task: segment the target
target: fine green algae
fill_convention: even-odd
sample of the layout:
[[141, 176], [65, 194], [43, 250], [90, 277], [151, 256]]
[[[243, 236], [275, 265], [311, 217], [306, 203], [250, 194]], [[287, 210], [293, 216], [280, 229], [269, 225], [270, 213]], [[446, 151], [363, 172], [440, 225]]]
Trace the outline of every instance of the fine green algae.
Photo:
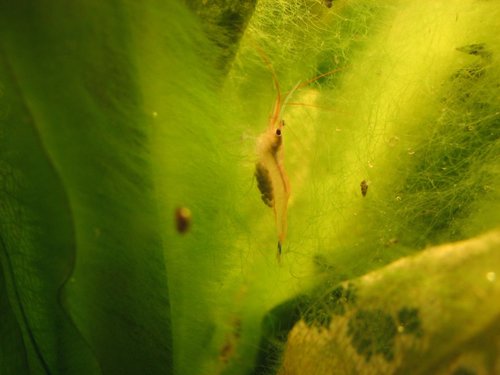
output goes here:
[[[500, 77], [499, 4], [495, 1], [461, 0], [390, 1], [364, 0], [284, 0], [129, 2], [23, 0], [0, 3], [0, 354], [0, 373], [12, 374], [238, 374], [421, 373], [498, 372], [498, 276], [498, 228], [500, 224]], [[276, 212], [272, 210], [273, 184], [267, 184], [264, 204], [259, 189], [264, 171], [255, 178], [258, 139], [266, 130], [275, 104], [281, 104], [283, 158], [278, 160], [291, 182], [287, 213], [287, 232], [279, 262], [276, 258]]]

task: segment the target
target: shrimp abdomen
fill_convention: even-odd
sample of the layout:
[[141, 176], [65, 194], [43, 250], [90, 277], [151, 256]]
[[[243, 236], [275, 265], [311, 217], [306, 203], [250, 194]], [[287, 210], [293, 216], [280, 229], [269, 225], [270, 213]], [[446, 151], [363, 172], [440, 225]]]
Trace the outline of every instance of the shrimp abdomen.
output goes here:
[[273, 188], [272, 183], [268, 169], [264, 167], [263, 163], [257, 163], [256, 165], [255, 174], [254, 172], [256, 178], [259, 190], [261, 193], [261, 198], [264, 203], [268, 206], [272, 208], [274, 203], [273, 202], [274, 197], [273, 194]]

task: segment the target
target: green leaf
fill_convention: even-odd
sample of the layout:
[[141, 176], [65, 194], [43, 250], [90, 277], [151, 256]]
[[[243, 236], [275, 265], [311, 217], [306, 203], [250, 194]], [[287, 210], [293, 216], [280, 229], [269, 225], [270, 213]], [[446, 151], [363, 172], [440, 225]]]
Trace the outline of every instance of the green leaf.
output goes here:
[[0, 174], [1, 185], [0, 256], [2, 268], [1, 286], [2, 316], [2, 330], [6, 333], [1, 336], [3, 352], [0, 372], [8, 374], [38, 373], [45, 374], [58, 373], [89, 374], [98, 373], [98, 367], [94, 357], [61, 304], [63, 297], [62, 288], [73, 270], [76, 250], [72, 215], [67, 196], [60, 178], [49, 158], [40, 137], [38, 126], [5, 50], [0, 49], [1, 113], [0, 157], [1, 161]]
[[[134, 58], [130, 55], [128, 8], [124, 5], [78, 2], [70, 3], [20, 1], [3, 5], [0, 14], [2, 27], [1, 40], [4, 68], [0, 79], [6, 91], [3, 99], [14, 103], [2, 127], [3, 142], [13, 150], [2, 148], [15, 182], [20, 180], [21, 187], [27, 189], [19, 199], [26, 211], [28, 225], [18, 220], [18, 227], [26, 228], [26, 232], [6, 227], [2, 228], [2, 236], [37, 245], [29, 252], [14, 253], [16, 244], [6, 242], [7, 254], [2, 261], [8, 276], [17, 284], [9, 285], [10, 297], [25, 310], [16, 317], [23, 329], [27, 350], [33, 353], [33, 373], [97, 373], [101, 369], [103, 373], [166, 373], [171, 366], [168, 292], [155, 208], [152, 204], [150, 161], [146, 157], [147, 130], [135, 74]], [[64, 304], [82, 337], [58, 339], [59, 327], [69, 320], [56, 299], [65, 281]], [[42, 286], [34, 289], [26, 281], [38, 275]], [[77, 350], [77, 354], [65, 353], [84, 340], [88, 345]], [[3, 215], [7, 223], [14, 221]]]

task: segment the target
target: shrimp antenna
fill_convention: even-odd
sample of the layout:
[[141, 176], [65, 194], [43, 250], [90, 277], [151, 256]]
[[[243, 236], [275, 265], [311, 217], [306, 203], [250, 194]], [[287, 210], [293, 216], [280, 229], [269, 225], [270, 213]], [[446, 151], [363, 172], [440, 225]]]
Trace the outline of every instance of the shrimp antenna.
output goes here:
[[281, 114], [283, 107], [281, 103], [281, 92], [278, 80], [277, 81], [276, 73], [272, 64], [270, 60], [263, 50], [256, 44], [254, 44], [254, 47], [259, 54], [261, 58], [270, 71], [271, 72], [275, 88], [277, 92], [277, 96], [271, 118], [270, 119], [269, 125], [271, 128], [279, 118]]
[[281, 107], [279, 112], [279, 116], [280, 118], [282, 117], [282, 113], [284, 109], [284, 108], [288, 103], [295, 91], [302, 87], [303, 87], [301, 82], [299, 81], [291, 90], [287, 92], [283, 103]]
[[[344, 67], [337, 68], [321, 74], [314, 77], [308, 80], [303, 82], [299, 81], [294, 87], [285, 94], [285, 98], [282, 104], [281, 99], [281, 92], [278, 80], [273, 66], [269, 58], [262, 48], [256, 43], [252, 43], [255, 49], [271, 73], [274, 85], [277, 92], [277, 96], [273, 112], [272, 119], [271, 123], [277, 119], [282, 117], [282, 113], [285, 107], [295, 92], [296, 91], [304, 87], [306, 87], [312, 83], [322, 78], [333, 74], [343, 70]], [[289, 103], [292, 105], [293, 103]]]
[[337, 68], [324, 73], [323, 73], [310, 79], [306, 81], [302, 82], [299, 81], [291, 90], [286, 93], [284, 102], [280, 111], [280, 117], [283, 110], [283, 108], [287, 105], [296, 105], [299, 103], [289, 103], [289, 101], [294, 93], [296, 91], [304, 87], [306, 87], [313, 82], [317, 81], [319, 79], [333, 74], [337, 72], [342, 70], [344, 68]]
[[308, 80], [301, 83], [297, 88], [298, 89], [305, 87], [314, 82], [322, 78], [333, 74], [343, 70], [345, 68], [341, 67], [340, 68], [336, 68], [329, 71], [316, 76]]
[[270, 60], [262, 48], [256, 44], [254, 44], [254, 47], [260, 56], [263, 61], [270, 71], [271, 72], [274, 85], [277, 92], [278, 100], [281, 100], [281, 93], [279, 83], [276, 76], [276, 73], [272, 64]]
[[333, 69], [329, 71], [316, 76], [308, 80], [303, 82], [299, 82], [296, 86], [286, 93], [286, 98], [285, 102], [288, 102], [288, 99], [295, 91], [305, 87], [318, 80], [324, 77], [331, 75], [345, 69], [342, 67], [340, 68]]

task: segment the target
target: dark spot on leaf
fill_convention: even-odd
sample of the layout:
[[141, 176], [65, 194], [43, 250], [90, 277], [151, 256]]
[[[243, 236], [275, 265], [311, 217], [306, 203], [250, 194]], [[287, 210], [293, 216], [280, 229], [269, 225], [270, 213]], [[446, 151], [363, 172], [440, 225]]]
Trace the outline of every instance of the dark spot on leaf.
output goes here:
[[367, 193], [368, 188], [369, 186], [366, 180], [362, 180], [360, 184], [362, 196], [365, 197]]
[[385, 360], [390, 361], [394, 359], [394, 353], [395, 339], [397, 328], [393, 318], [382, 310], [376, 309], [374, 310], [360, 310], [354, 316], [350, 318], [348, 325], [348, 335], [351, 336], [351, 342], [357, 353], [365, 357], [368, 362], [373, 355], [379, 354], [383, 356]]
[[413, 334], [419, 338], [422, 334], [422, 330], [421, 323], [418, 312], [418, 309], [412, 308], [405, 308], [407, 307], [401, 309], [398, 313], [398, 323], [403, 329], [402, 333], [409, 334]]
[[191, 212], [188, 208], [184, 207], [178, 207], [175, 212], [175, 216], [176, 226], [177, 231], [182, 234], [187, 232], [189, 229], [191, 225], [191, 219], [192, 217]]
[[320, 328], [328, 328], [330, 324], [331, 320], [331, 316], [332, 314], [328, 306], [322, 302], [311, 304], [302, 314], [302, 318], [309, 328], [313, 326]]
[[356, 297], [354, 285], [350, 284], [346, 288], [341, 285], [337, 286], [332, 290], [325, 294], [322, 294], [314, 298], [315, 302], [307, 307], [307, 308], [302, 314], [302, 318], [306, 324], [310, 327], [314, 326], [320, 328], [328, 328], [334, 315], [344, 315], [349, 307], [349, 306], [354, 304]]
[[314, 326], [318, 328], [324, 328], [328, 329], [331, 322], [331, 316], [329, 312], [324, 307], [320, 306], [315, 306], [306, 312], [304, 316], [304, 320], [309, 327]]
[[472, 44], [456, 48], [456, 50], [462, 52], [472, 55], [484, 57], [488, 57], [491, 56], [491, 52], [487, 49], [485, 44], [483, 43], [474, 43], [476, 44]]
[[345, 311], [343, 300], [342, 300], [344, 289], [342, 286], [340, 286], [336, 288], [329, 294], [327, 302], [331, 308], [332, 312], [337, 314], [340, 315], [344, 315]]
[[476, 372], [468, 368], [460, 366], [452, 372], [452, 375], [476, 375]]
[[352, 284], [348, 284], [348, 286], [344, 294], [344, 297], [347, 304], [349, 304], [354, 305], [356, 301], [356, 289], [354, 285]]
[[347, 305], [354, 305], [356, 298], [356, 292], [354, 286], [350, 283], [347, 288], [342, 287], [344, 286], [339, 286], [332, 291], [328, 294], [326, 302], [331, 312], [332, 313], [338, 315], [344, 315], [347, 307]]

